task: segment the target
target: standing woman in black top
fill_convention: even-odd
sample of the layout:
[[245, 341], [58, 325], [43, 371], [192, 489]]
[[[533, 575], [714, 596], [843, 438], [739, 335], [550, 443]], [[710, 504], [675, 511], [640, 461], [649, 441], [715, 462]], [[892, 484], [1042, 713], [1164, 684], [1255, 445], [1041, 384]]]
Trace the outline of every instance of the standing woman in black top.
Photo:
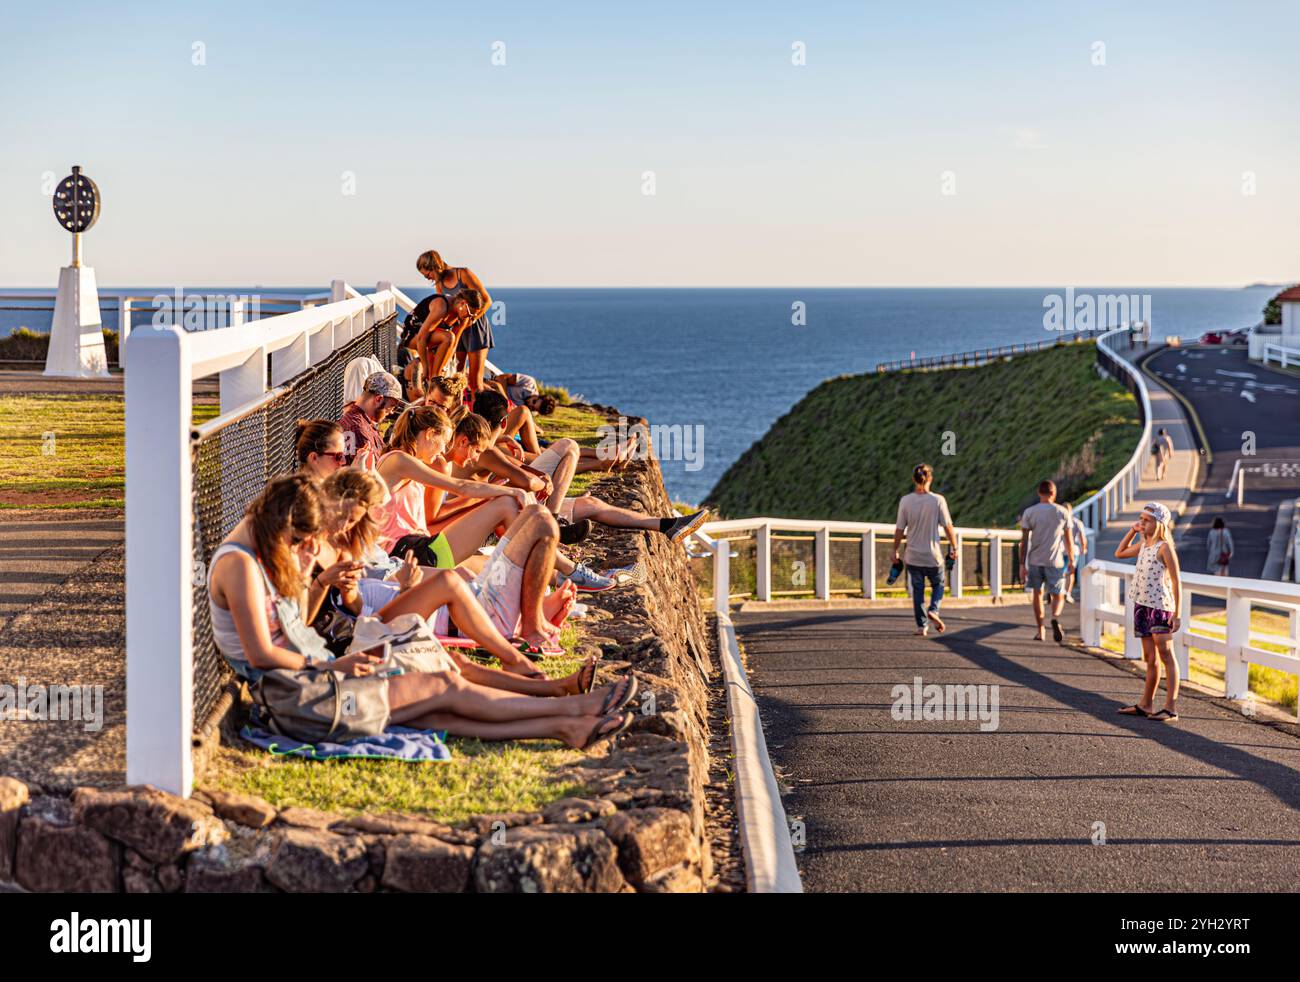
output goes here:
[[422, 254], [417, 261], [417, 269], [445, 299], [449, 307], [458, 295], [472, 291], [477, 294], [477, 304], [471, 314], [471, 323], [461, 334], [457, 352], [466, 356], [466, 373], [471, 393], [475, 394], [482, 389], [485, 364], [488, 352], [494, 345], [491, 328], [486, 315], [492, 303], [491, 296], [477, 276], [468, 268], [448, 266], [436, 251], [431, 250]]

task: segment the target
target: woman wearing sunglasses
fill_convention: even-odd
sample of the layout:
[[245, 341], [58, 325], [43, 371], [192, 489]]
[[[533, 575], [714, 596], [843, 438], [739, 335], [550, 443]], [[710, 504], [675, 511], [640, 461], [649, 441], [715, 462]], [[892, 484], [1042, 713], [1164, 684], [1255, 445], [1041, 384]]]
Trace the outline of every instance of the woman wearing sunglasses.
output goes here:
[[345, 451], [344, 434], [341, 425], [331, 419], [298, 420], [295, 448], [297, 462], [301, 473], [314, 480], [323, 481], [346, 465], [347, 455]]

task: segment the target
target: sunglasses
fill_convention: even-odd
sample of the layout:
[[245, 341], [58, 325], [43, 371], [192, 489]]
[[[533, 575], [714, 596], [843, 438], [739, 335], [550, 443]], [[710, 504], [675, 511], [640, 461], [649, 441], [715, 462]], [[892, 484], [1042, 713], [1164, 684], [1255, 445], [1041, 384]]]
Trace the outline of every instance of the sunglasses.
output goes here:
[[342, 466], [346, 465], [347, 459], [347, 453], [341, 452], [318, 452], [316, 456], [323, 458], [332, 458], [336, 464]]

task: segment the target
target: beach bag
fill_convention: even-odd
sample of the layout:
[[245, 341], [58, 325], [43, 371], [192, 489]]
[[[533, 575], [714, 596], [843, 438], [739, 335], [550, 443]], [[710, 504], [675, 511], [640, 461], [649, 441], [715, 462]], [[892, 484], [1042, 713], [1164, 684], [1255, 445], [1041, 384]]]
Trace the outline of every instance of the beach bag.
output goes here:
[[459, 672], [459, 668], [439, 641], [431, 625], [416, 612], [401, 615], [386, 623], [373, 616], [358, 617], [354, 624], [352, 640], [347, 649], [348, 654], [375, 648], [387, 644], [390, 652], [384, 663], [377, 669], [377, 673], [414, 673]]
[[339, 742], [361, 736], [373, 736], [383, 733], [388, 724], [390, 716], [386, 678], [374, 676], [348, 677], [323, 667], [293, 670], [278, 669], [265, 672], [250, 689], [253, 700], [260, 711], [258, 722], [271, 732], [309, 743], [321, 741]]
[[1224, 551], [1219, 554], [1217, 561], [1217, 564], [1221, 566], [1226, 566], [1230, 564], [1231, 555], [1228, 551]]

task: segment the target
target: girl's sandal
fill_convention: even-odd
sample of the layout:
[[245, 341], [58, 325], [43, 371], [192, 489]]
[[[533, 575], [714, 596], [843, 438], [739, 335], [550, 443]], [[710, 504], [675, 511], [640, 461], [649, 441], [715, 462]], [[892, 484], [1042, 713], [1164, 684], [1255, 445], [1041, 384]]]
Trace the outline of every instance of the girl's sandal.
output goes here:
[[[580, 749], [586, 750], [603, 741], [612, 739], [626, 730], [634, 720], [634, 714], [630, 712], [614, 715], [603, 715], [590, 732], [586, 740]], [[608, 729], [601, 729], [616, 721], [618, 726]]]
[[1118, 713], [1122, 715], [1137, 716], [1148, 718], [1153, 715], [1136, 705], [1132, 705], [1118, 710]]
[[1153, 714], [1149, 714], [1148, 718], [1154, 721], [1163, 722], [1169, 722], [1178, 721], [1179, 716], [1175, 713], [1166, 708], [1165, 707]]
[[637, 691], [638, 685], [637, 679], [632, 675], [627, 675], [611, 686], [602, 705], [600, 713], [603, 716], [621, 709], [627, 705], [634, 697]]
[[593, 658], [589, 658], [578, 671], [578, 694], [585, 694], [590, 692], [594, 686], [597, 672], [597, 661]]

